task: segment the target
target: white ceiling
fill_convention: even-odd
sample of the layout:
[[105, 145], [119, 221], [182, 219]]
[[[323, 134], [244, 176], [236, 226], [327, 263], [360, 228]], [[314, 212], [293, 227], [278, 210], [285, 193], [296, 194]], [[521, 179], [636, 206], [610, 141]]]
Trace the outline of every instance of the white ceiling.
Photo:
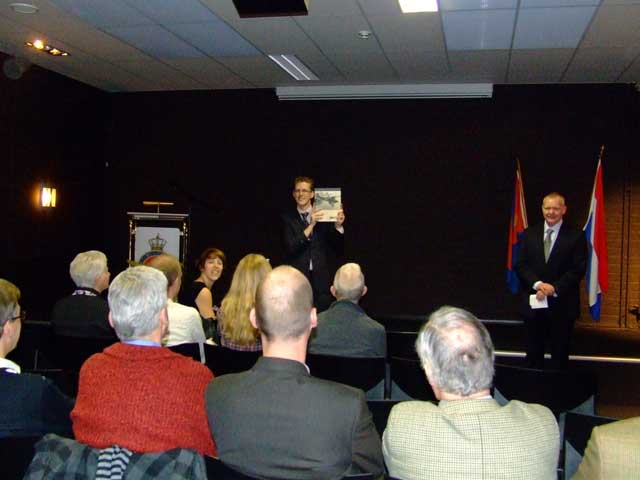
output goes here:
[[[396, 0], [309, 0], [309, 16], [240, 19], [231, 0], [18, 0], [39, 6], [38, 14], [16, 14], [8, 5], [17, 0], [0, 0], [0, 50], [106, 91], [138, 91], [259, 88], [305, 84], [328, 85], [485, 82], [499, 84], [537, 83], [616, 82], [640, 82], [640, 0], [439, 0], [440, 13], [402, 14]], [[268, 58], [268, 54], [296, 54], [320, 79], [314, 82], [296, 82]], [[69, 57], [54, 57], [28, 49], [23, 42], [37, 38], [71, 53]], [[357, 36], [360, 29], [373, 32], [367, 41]]]

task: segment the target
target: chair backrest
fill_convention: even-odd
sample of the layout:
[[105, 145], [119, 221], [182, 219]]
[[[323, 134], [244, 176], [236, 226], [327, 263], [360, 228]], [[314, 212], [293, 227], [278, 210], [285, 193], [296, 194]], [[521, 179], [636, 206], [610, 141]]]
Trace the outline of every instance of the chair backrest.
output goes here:
[[417, 336], [417, 332], [405, 331], [387, 331], [386, 335], [387, 345], [387, 354], [388, 358], [394, 357], [412, 359], [416, 360], [418, 357], [415, 348], [415, 343]]
[[371, 412], [374, 424], [381, 438], [386, 426], [391, 409], [400, 401], [393, 400], [367, 400], [367, 404]]
[[57, 367], [69, 371], [78, 372], [83, 364], [91, 355], [101, 352], [107, 347], [114, 343], [113, 340], [54, 335], [51, 335], [50, 343], [46, 348], [46, 354], [48, 359]]
[[584, 405], [589, 406], [580, 410], [584, 413], [593, 413], [593, 407], [595, 400], [597, 382], [595, 373], [590, 371], [576, 371], [542, 370], [496, 364], [495, 366], [496, 372], [494, 382], [494, 388], [497, 399], [500, 395], [507, 400], [517, 399], [528, 403], [537, 403], [547, 406], [556, 416]]
[[605, 417], [581, 414], [570, 412], [566, 414], [564, 425], [564, 457], [563, 461], [564, 467], [564, 478], [569, 479], [575, 474], [584, 455], [585, 450], [593, 429], [595, 427], [616, 421], [616, 419]]
[[415, 399], [430, 401], [436, 401], [436, 398], [431, 387], [428, 382], [419, 360], [391, 356], [389, 359], [391, 383], [391, 399], [395, 398], [394, 388], [399, 387], [406, 396]]
[[200, 346], [198, 343], [181, 343], [183, 344], [174, 345], [167, 347], [172, 351], [191, 358], [201, 363]]
[[225, 464], [220, 459], [206, 456], [205, 458], [205, 462], [207, 473], [207, 478], [210, 480], [255, 480], [255, 477], [251, 477], [235, 470]]
[[307, 354], [306, 362], [310, 369], [312, 376], [341, 383], [355, 387], [367, 391], [384, 381], [385, 377], [385, 368], [386, 359], [383, 357], [347, 357], [316, 354]]
[[38, 436], [16, 437], [10, 437], [0, 438], [0, 470], [4, 479], [22, 479], [28, 468], [34, 455], [34, 445], [43, 437], [39, 434]]
[[261, 351], [254, 352], [250, 351], [240, 351], [234, 350], [224, 347], [205, 344], [205, 354], [207, 367], [211, 369], [215, 376], [231, 373], [237, 373], [251, 369], [255, 363], [262, 355]]

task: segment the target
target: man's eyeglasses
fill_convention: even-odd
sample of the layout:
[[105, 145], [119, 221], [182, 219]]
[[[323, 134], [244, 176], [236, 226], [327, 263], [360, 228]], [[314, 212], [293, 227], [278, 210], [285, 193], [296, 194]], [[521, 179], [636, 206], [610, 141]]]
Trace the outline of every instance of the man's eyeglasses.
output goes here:
[[303, 189], [298, 189], [294, 190], [294, 193], [298, 194], [303, 193], [311, 193], [311, 190]]
[[20, 314], [16, 316], [11, 318], [10, 320], [13, 321], [20, 319], [23, 323], [26, 319], [27, 315], [26, 310], [21, 310]]

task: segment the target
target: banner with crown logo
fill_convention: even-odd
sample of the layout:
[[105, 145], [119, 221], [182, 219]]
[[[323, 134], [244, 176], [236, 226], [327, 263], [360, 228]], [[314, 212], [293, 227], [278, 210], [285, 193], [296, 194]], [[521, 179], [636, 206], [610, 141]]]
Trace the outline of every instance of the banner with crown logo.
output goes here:
[[134, 257], [136, 261], [142, 264], [146, 264], [154, 257], [163, 253], [168, 253], [180, 259], [180, 229], [176, 228], [156, 227], [145, 227], [139, 226], [136, 231], [135, 242], [135, 252]]

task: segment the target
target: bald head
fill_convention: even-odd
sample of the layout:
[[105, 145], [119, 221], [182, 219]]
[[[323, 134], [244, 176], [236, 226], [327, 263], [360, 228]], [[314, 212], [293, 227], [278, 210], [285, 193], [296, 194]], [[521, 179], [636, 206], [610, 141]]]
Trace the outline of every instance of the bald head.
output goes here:
[[255, 309], [256, 326], [269, 341], [282, 341], [298, 339], [309, 333], [311, 326], [310, 316], [313, 308], [313, 297], [310, 283], [304, 275], [293, 267], [285, 266], [280, 266], [270, 272], [260, 284], [256, 292]]
[[364, 294], [366, 289], [364, 276], [360, 267], [357, 263], [347, 263], [338, 269], [335, 275], [334, 279], [332, 292], [338, 300], [348, 300], [357, 303]]

